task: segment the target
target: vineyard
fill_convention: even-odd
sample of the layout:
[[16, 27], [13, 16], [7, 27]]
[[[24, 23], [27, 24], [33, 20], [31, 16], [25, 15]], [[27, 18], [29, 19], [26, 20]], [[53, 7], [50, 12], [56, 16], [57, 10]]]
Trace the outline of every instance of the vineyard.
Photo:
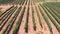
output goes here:
[[0, 0], [0, 34], [60, 34], [60, 0]]

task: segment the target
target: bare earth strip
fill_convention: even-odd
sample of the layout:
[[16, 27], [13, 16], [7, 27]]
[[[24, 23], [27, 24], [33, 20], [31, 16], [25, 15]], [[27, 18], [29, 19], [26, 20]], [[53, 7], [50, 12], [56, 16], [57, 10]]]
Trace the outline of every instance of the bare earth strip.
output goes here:
[[[3, 14], [0, 18], [0, 19], [6, 14], [7, 13]], [[7, 12], [10, 11], [9, 9]], [[6, 8], [6, 7], [5, 6], [5, 8]], [[12, 9], [13, 9], [13, 8], [12, 7]], [[5, 11], [6, 11], [6, 10], [5, 9]]]
[[37, 31], [41, 30], [40, 25], [38, 19], [38, 17], [36, 11], [35, 6], [33, 6], [34, 8], [34, 14], [36, 25], [36, 29]]
[[[38, 33], [43, 34], [43, 27], [40, 26], [40, 30], [42, 30], [37, 32]], [[40, 11], [38, 7], [39, 3], [36, 4], [36, 6], [39, 14], [40, 16]], [[42, 21], [40, 22], [42, 23]], [[41, 18], [40, 19], [41, 21]], [[44, 24], [42, 24], [42, 25], [43, 25]]]
[[30, 5], [29, 9], [30, 7], [29, 14], [29, 18], [28, 22], [29, 20], [28, 27], [28, 34], [35, 34], [35, 32], [33, 28], [32, 16], [32, 10]]
[[3, 13], [9, 8], [13, 5], [0, 5], [0, 8], [2, 8], [0, 11]]

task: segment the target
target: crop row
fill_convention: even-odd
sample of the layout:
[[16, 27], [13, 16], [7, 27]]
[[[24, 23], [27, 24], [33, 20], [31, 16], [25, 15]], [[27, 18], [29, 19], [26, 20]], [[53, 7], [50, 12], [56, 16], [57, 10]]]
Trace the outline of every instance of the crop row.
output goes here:
[[[18, 12], [18, 13], [15, 13], [15, 15], [13, 17], [8, 23], [6, 27], [2, 32], [2, 34], [6, 34], [7, 34], [9, 30], [11, 29], [13, 24], [15, 23], [13, 22], [15, 22], [17, 15], [18, 17], [19, 11], [15, 11]], [[7, 32], [7, 33], [6, 33], [6, 32]]]
[[29, 6], [26, 14], [26, 18], [25, 27], [24, 25], [25, 32], [28, 32], [28, 24], [29, 12]]
[[[36, 11], [38, 18], [40, 26], [42, 27], [42, 21], [41, 23], [40, 13], [39, 15], [38, 10], [36, 6]], [[37, 6], [39, 7], [41, 6]], [[39, 9], [40, 9], [41, 8], [39, 8]]]
[[15, 7], [12, 9], [7, 13], [6, 12], [6, 16], [5, 14], [1, 19], [0, 25], [1, 24], [2, 24], [5, 19], [12, 13], [14, 12], [12, 11], [16, 8]]
[[[21, 24], [21, 23], [25, 10], [26, 7], [24, 7], [22, 12], [21, 13], [17, 22], [13, 29], [12, 34], [17, 34], [19, 29], [19, 27]], [[20, 9], [21, 9], [21, 8], [20, 7]]]
[[51, 5], [46, 4], [47, 6], [48, 7], [53, 11], [56, 16], [60, 19], [60, 10], [59, 12], [60, 9], [56, 6], [53, 7], [51, 3]]
[[0, 0], [0, 3], [3, 4], [11, 3], [17, 0]]
[[40, 12], [42, 15], [48, 26], [51, 33], [52, 33], [52, 28], [50, 22], [49, 23], [48, 18], [40, 8], [41, 6], [42, 5], [38, 6], [40, 10]]
[[[54, 12], [54, 9], [53, 11], [50, 7], [48, 10], [50, 9], [50, 11], [49, 11], [51, 14], [60, 25], [60, 20]], [[56, 12], [56, 11], [55, 10], [55, 12]]]
[[32, 6], [32, 15], [33, 27], [35, 31], [36, 29], [36, 25], [34, 15], [34, 10]]
[[5, 11], [3, 11], [5, 12], [0, 15], [1, 16], [7, 12], [9, 12], [7, 11], [14, 7], [15, 6], [12, 6], [9, 8]]
[[[42, 5], [42, 7], [45, 11], [48, 16], [52, 22], [56, 27], [59, 32], [60, 30], [60, 29], [59, 25], [58, 25], [56, 20], [54, 18], [50, 12], [50, 10], [48, 10], [48, 8], [44, 5]], [[53, 14], [54, 14], [54, 13], [53, 12]]]
[[10, 18], [13, 13], [14, 13], [17, 8], [16, 6], [14, 9], [6, 19], [2, 22], [1, 21], [2, 25], [1, 23], [1, 29], [0, 27], [1, 31], [2, 29], [7, 22]]

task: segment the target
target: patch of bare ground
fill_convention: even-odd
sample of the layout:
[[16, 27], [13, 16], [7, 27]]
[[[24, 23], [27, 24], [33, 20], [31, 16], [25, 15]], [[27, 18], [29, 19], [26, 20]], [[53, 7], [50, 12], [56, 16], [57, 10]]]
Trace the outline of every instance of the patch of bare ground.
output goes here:
[[30, 7], [29, 14], [29, 20], [28, 27], [29, 25], [28, 30], [29, 30], [28, 34], [35, 34], [35, 32], [33, 28], [33, 24], [32, 17], [32, 4], [31, 6], [32, 0], [30, 0], [30, 4], [29, 9]]
[[37, 31], [41, 30], [41, 27], [39, 23], [38, 18], [36, 11], [35, 6], [33, 6], [34, 10], [34, 14], [36, 25], [37, 28], [36, 29]]
[[46, 2], [60, 2], [60, 0], [46, 0]]
[[13, 5], [0, 5], [1, 10], [0, 11], [3, 13], [9, 8]]
[[[5, 15], [6, 13], [5, 13], [0, 18], [1, 19], [3, 16], [7, 16]], [[7, 9], [5, 10], [6, 11]], [[9, 7], [9, 8], [11, 8]], [[12, 7], [12, 6], [11, 6]], [[6, 8], [6, 7], [5, 7]]]
[[30, 5], [29, 9], [30, 7], [29, 14], [29, 18], [28, 22], [29, 20], [28, 27], [28, 34], [35, 34], [35, 32], [33, 28], [32, 16], [32, 9]]
[[37, 2], [36, 4], [38, 7], [39, 3], [40, 3], [42, 2]]
[[[37, 34], [43, 34], [43, 27], [40, 26], [40, 29], [42, 29], [40, 31], [37, 31]], [[36, 4], [36, 7], [40, 16], [40, 13], [39, 12], [40, 12], [39, 8], [38, 8], [39, 3], [38, 4]], [[40, 19], [41, 20], [41, 18]], [[42, 22], [41, 23], [42, 23]], [[43, 24], [42, 24], [43, 25]]]

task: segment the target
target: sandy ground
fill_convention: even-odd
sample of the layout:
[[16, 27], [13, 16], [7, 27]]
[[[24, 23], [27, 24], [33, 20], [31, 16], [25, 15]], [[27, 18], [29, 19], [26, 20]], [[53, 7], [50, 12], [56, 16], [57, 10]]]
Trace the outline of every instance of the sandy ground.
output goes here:
[[[2, 14], [4, 15], [1, 15], [0, 20], [3, 16], [7, 16], [5, 15], [7, 13]], [[5, 6], [5, 8], [6, 8], [6, 7]], [[9, 6], [9, 8], [10, 8], [10, 7]], [[6, 11], [6, 10], [5, 9], [5, 11]], [[8, 11], [7, 10], [7, 12], [8, 12]]]
[[2, 13], [6, 11], [4, 10], [6, 10], [12, 6], [13, 5], [0, 5], [1, 10], [0, 10]]
[[[30, 6], [29, 9], [30, 7], [29, 14], [29, 18], [28, 29], [28, 34], [35, 34], [35, 32], [33, 28], [32, 16], [32, 9], [30, 4]], [[31, 0], [30, 3], [31, 5]]]
[[34, 10], [34, 16], [36, 24], [36, 31], [40, 31], [41, 29], [41, 27], [39, 23], [38, 18], [36, 11], [35, 6], [33, 6]]
[[36, 32], [41, 31], [41, 27], [39, 23], [38, 18], [36, 11], [35, 6], [33, 6], [35, 11], [34, 10], [34, 14], [36, 25]]
[[46, 2], [60, 2], [60, 0], [46, 0]]
[[30, 0], [30, 4], [29, 8], [30, 8], [29, 12], [29, 16], [28, 25], [28, 34], [34, 34], [35, 32], [33, 28], [32, 16], [32, 11], [31, 4], [31, 0]]

